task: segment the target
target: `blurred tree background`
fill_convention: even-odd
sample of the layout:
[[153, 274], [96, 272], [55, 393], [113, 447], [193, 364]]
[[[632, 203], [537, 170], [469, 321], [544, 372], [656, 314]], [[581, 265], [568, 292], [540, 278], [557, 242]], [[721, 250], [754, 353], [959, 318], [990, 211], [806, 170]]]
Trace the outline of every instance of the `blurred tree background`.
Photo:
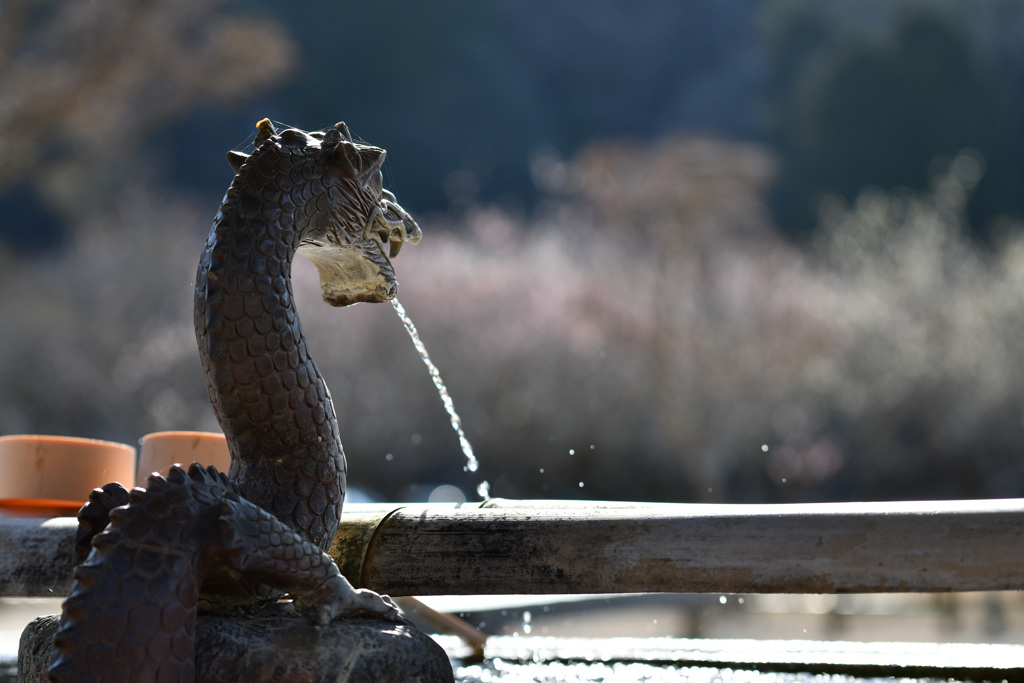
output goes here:
[[242, 145], [263, 116], [310, 130], [345, 120], [359, 136], [390, 150], [385, 181], [424, 226], [425, 241], [396, 260], [403, 298], [446, 380], [482, 463], [479, 474], [468, 474], [438, 397], [390, 306], [329, 310], [319, 302], [314, 271], [301, 261], [294, 272], [303, 322], [338, 407], [353, 484], [385, 500], [425, 500], [438, 484], [456, 484], [470, 497], [482, 477], [498, 496], [752, 502], [1024, 495], [1024, 344], [1024, 199], [1024, 6], [1005, 0], [975, 2], [755, 0], [545, 2], [526, 0], [355, 3], [194, 0], [6, 0], [0, 14], [0, 433], [58, 433], [132, 442], [150, 430], [214, 428], [191, 330], [192, 285], [198, 254], [230, 175], [223, 153]]

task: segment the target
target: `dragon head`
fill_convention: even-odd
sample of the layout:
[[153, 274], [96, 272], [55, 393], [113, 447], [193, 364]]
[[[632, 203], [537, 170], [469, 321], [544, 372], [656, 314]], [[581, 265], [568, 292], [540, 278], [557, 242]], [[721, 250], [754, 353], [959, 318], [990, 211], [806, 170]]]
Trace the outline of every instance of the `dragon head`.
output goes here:
[[[398, 203], [394, 195], [384, 188], [381, 169], [387, 152], [382, 148], [354, 142], [346, 124], [341, 122], [323, 131], [307, 132], [293, 128], [277, 132], [267, 118], [257, 124], [257, 134], [254, 144], [259, 150], [270, 144], [292, 159], [290, 190], [303, 197], [302, 208], [295, 211], [295, 223], [302, 233], [297, 251], [314, 263], [320, 276], [322, 299], [334, 306], [345, 306], [356, 303], [389, 301], [397, 296], [398, 283], [391, 261], [406, 242], [416, 245], [423, 235], [418, 224]], [[243, 173], [250, 157], [237, 152], [229, 152], [228, 161], [239, 175]]]

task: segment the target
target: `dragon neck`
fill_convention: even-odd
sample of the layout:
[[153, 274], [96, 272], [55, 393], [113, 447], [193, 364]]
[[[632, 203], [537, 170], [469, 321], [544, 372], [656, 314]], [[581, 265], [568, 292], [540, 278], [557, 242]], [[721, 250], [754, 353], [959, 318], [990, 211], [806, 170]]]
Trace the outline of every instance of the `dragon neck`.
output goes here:
[[305, 232], [306, 207], [318, 197], [310, 186], [318, 182], [285, 155], [272, 152], [253, 156], [235, 177], [218, 214], [200, 262], [196, 285], [196, 335], [214, 410], [228, 441], [232, 462], [229, 475], [248, 500], [269, 511], [322, 548], [328, 547], [336, 530], [344, 497], [346, 467], [330, 393], [308, 349], [295, 307], [291, 279], [291, 263]]

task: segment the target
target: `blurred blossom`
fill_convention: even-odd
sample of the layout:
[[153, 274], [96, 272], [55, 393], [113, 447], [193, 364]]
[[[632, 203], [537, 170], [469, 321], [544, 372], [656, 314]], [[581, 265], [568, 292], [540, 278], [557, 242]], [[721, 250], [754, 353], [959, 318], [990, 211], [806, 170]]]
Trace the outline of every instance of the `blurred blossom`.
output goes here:
[[[762, 200], [775, 166], [764, 149], [707, 138], [683, 137], [643, 146], [620, 143], [595, 144], [556, 171], [565, 181], [529, 221], [490, 207], [467, 207], [456, 225], [424, 222], [424, 241], [396, 258], [402, 298], [454, 399], [482, 466], [471, 478], [441, 403], [391, 306], [359, 306], [339, 312], [320, 303], [315, 269], [299, 258], [293, 272], [303, 326], [334, 396], [353, 481], [390, 499], [410, 495], [410, 482], [428, 482], [438, 501], [475, 488], [485, 477], [500, 496], [753, 501], [1020, 495], [1024, 378], [1024, 239], [1011, 235], [995, 248], [980, 248], [967, 239], [964, 205], [984, 166], [970, 151], [936, 167], [932, 190], [922, 195], [866, 189], [851, 205], [832, 199], [821, 204], [822, 228], [815, 244], [801, 248], [776, 236]], [[67, 250], [52, 260], [10, 260], [0, 273], [6, 295], [0, 304], [0, 431], [51, 432], [130, 440], [155, 429], [214, 427], [194, 346], [191, 318], [192, 277], [212, 210], [139, 189], [123, 192], [116, 208], [84, 229]]]
[[[209, 213], [139, 188], [122, 194], [115, 213], [98, 218], [94, 223], [80, 227], [68, 248], [50, 259], [14, 259], [0, 274], [5, 296], [0, 299], [0, 315], [9, 322], [0, 329], [0, 433], [31, 432], [118, 439], [130, 443], [147, 432], [171, 429], [216, 429], [216, 423], [208, 406], [192, 330], [192, 284], [203, 233], [199, 227], [209, 222]], [[139, 226], [146, 226], [145, 238], [139, 236]]]

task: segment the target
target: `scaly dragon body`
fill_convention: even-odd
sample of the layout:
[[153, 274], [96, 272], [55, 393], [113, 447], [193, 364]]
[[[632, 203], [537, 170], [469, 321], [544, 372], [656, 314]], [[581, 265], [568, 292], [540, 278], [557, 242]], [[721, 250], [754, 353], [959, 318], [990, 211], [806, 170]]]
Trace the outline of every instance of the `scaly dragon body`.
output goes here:
[[236, 174], [217, 216], [198, 269], [195, 302], [196, 335], [214, 409], [227, 438], [233, 462], [228, 475], [194, 465], [187, 471], [175, 467], [167, 477], [152, 476], [146, 489], [129, 492], [114, 484], [95, 491], [80, 515], [79, 552], [88, 555], [77, 568], [56, 638], [57, 655], [49, 675], [56, 681], [191, 681], [194, 677], [194, 638], [197, 607], [221, 612], [251, 608], [287, 594], [322, 623], [341, 615], [368, 614], [399, 620], [394, 603], [369, 591], [353, 589], [325, 552], [337, 529], [345, 493], [346, 465], [330, 394], [306, 344], [293, 301], [290, 271], [294, 253], [305, 253], [319, 269], [323, 298], [334, 306], [389, 300], [397, 294], [397, 283], [385, 246], [393, 257], [404, 242], [419, 242], [419, 227], [382, 186], [380, 169], [385, 150], [353, 142], [344, 123], [314, 134], [291, 128], [278, 133], [267, 120], [259, 122], [254, 154], [228, 153]]

